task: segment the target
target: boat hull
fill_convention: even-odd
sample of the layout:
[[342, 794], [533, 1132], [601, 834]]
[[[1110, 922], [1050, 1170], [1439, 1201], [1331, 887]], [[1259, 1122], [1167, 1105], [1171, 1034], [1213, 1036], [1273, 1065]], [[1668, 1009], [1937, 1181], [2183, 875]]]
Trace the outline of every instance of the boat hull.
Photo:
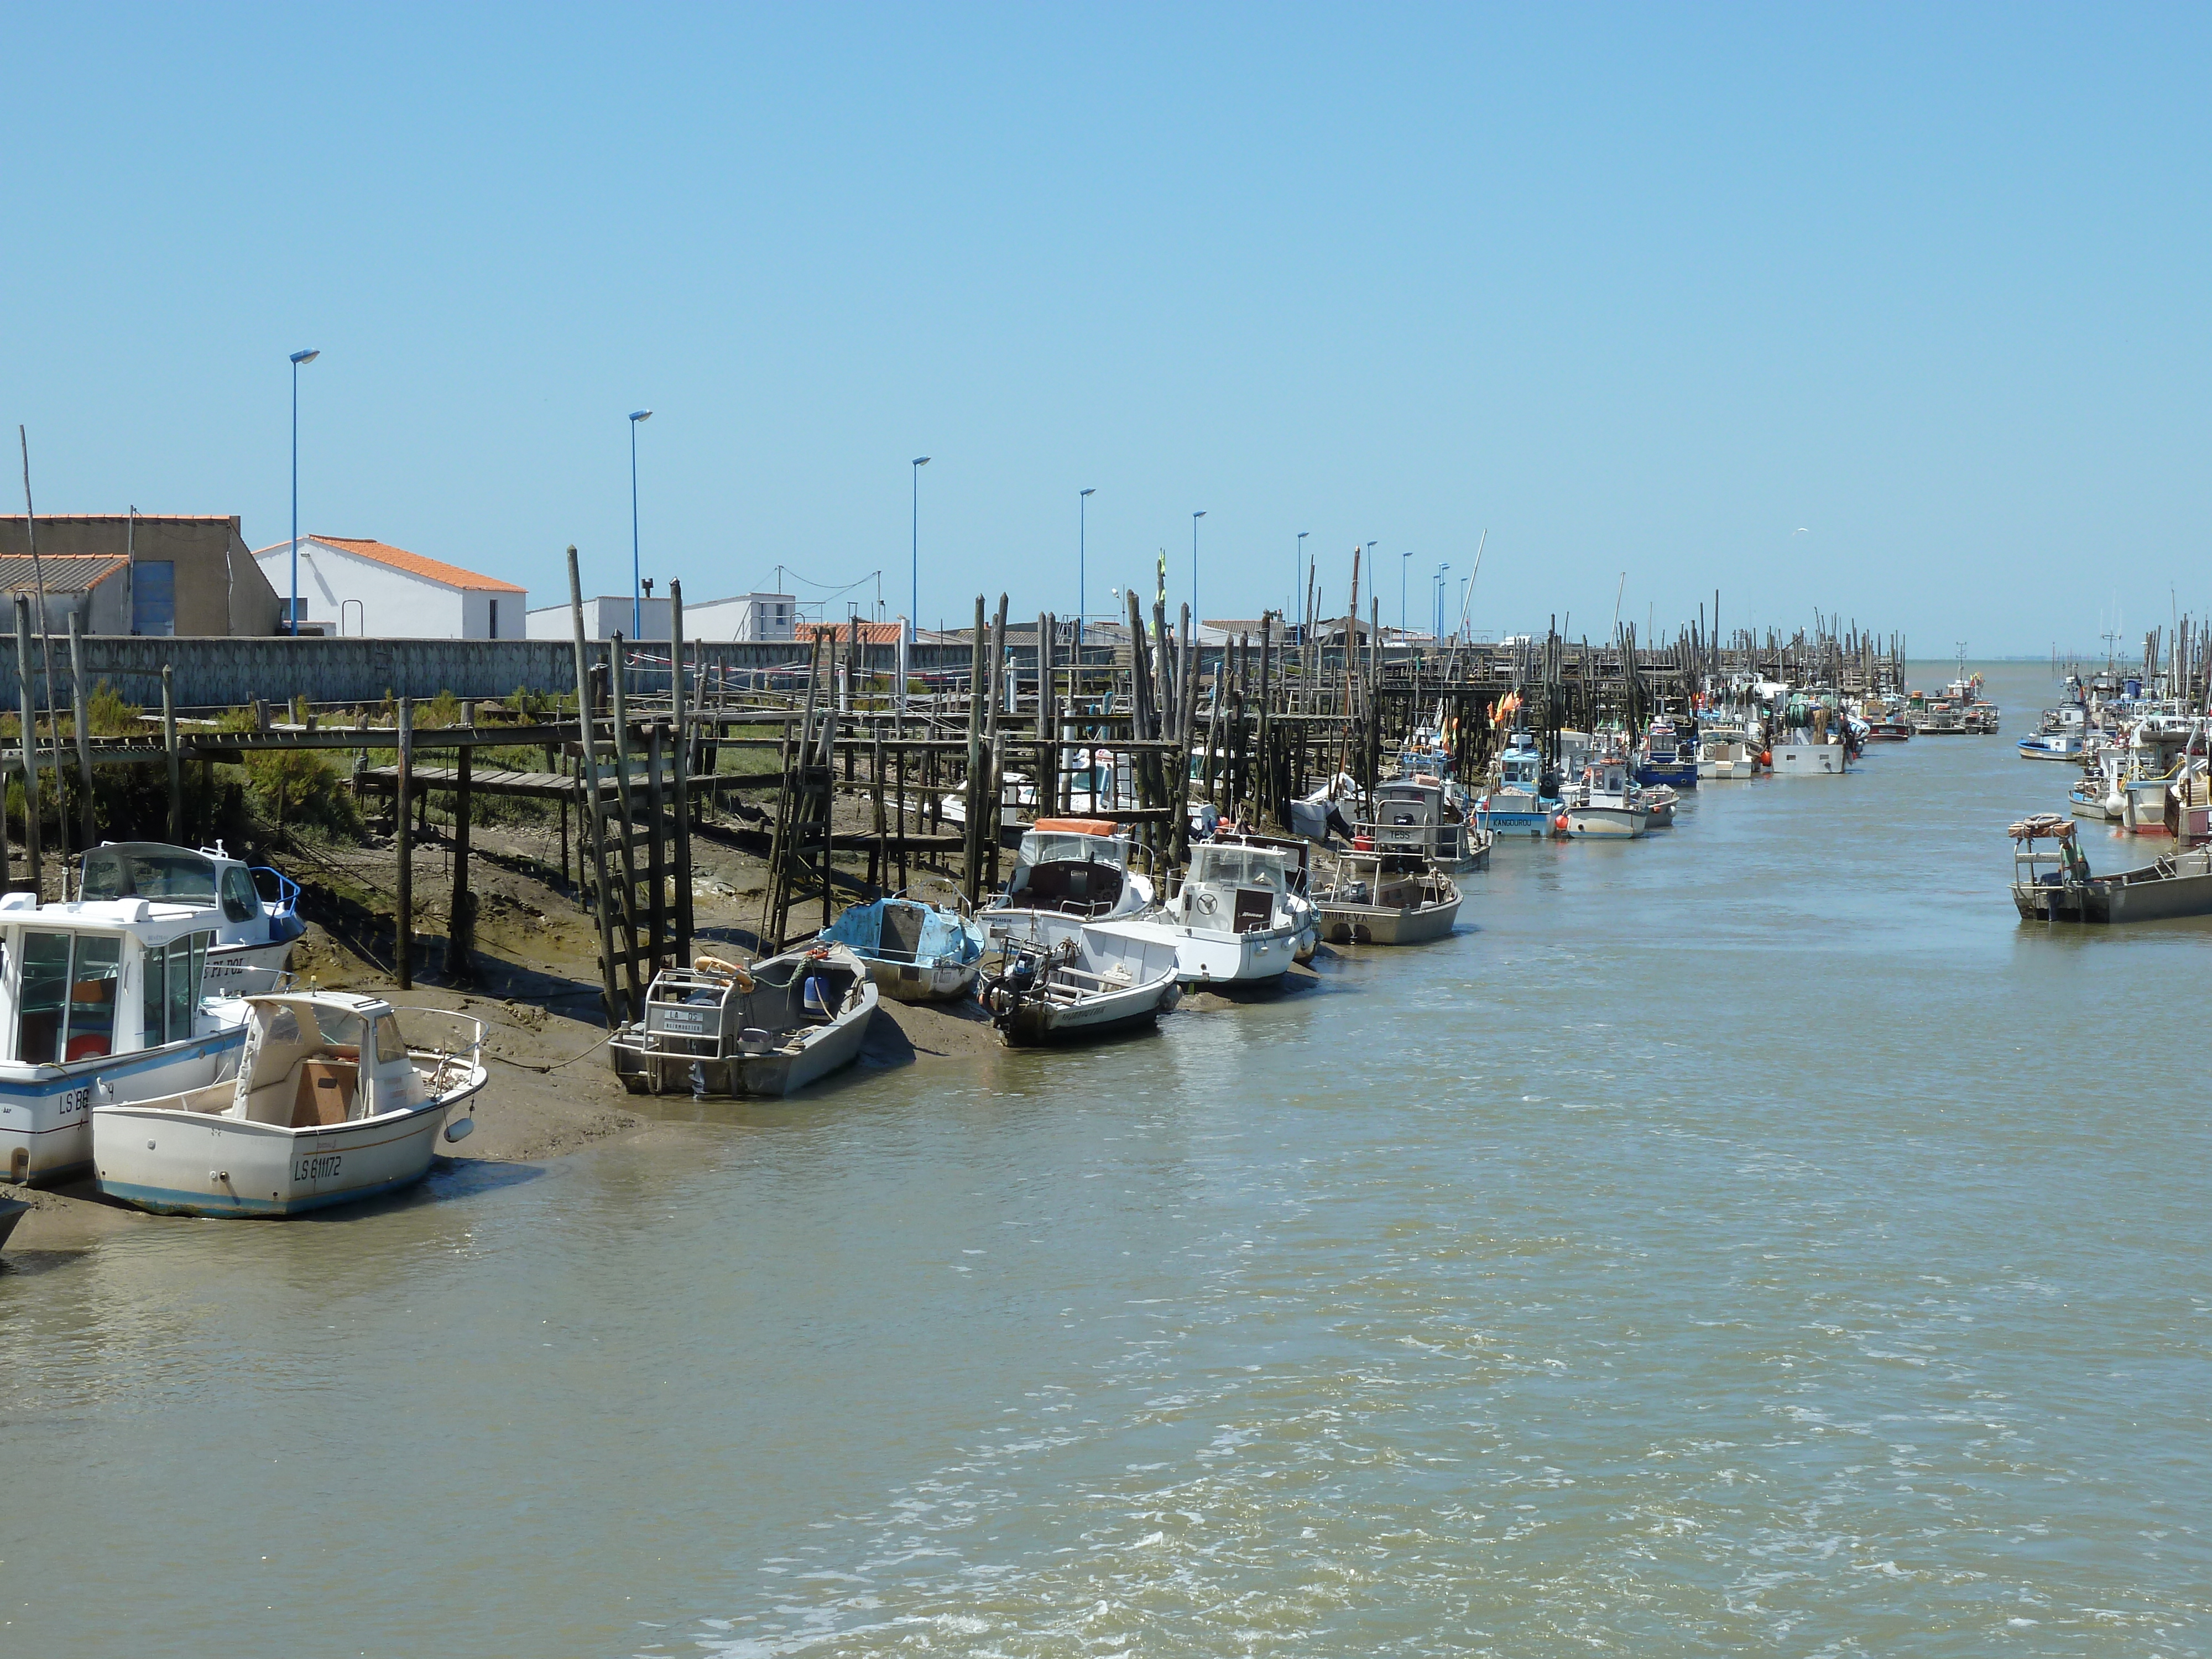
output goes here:
[[100, 1107], [92, 1114], [96, 1171], [102, 1194], [155, 1212], [215, 1218], [288, 1216], [394, 1192], [421, 1180], [428, 1170], [450, 1111], [482, 1089], [482, 1072], [468, 1087], [409, 1109], [357, 1121], [296, 1129], [175, 1109]]
[[2014, 884], [2015, 905], [2024, 921], [2117, 924], [2212, 915], [2212, 872], [2130, 880], [2124, 876], [2094, 878], [2087, 883]]
[[1163, 920], [1091, 924], [1094, 929], [1126, 939], [1164, 941], [1173, 945], [1176, 957], [1176, 979], [1184, 986], [1212, 987], [1230, 984], [1257, 984], [1278, 981], [1292, 965], [1306, 924], [1243, 933], [1182, 927]]
[[1383, 907], [1323, 903], [1320, 905], [1322, 934], [1332, 944], [1395, 945], [1425, 943], [1447, 935], [1452, 931], [1462, 899], [1456, 894], [1448, 901], [1431, 904], [1401, 907]]
[[981, 958], [963, 963], [913, 964], [885, 962], [863, 957], [870, 977], [883, 997], [910, 1004], [948, 1001], [962, 999], [972, 992], [981, 969]]
[[1489, 810], [1483, 816], [1483, 824], [1497, 836], [1522, 836], [1541, 838], [1553, 834], [1557, 808], [1541, 809]]
[[1629, 839], [1644, 837], [1650, 826], [1650, 815], [1641, 808], [1570, 806], [1563, 810], [1568, 826], [1562, 833], [1569, 838], [1604, 839]]
[[1771, 746], [1771, 770], [1778, 775], [1839, 775], [1846, 770], [1845, 747], [1841, 744], [1777, 744]]
[[1171, 975], [1159, 981], [1064, 1006], [1041, 997], [1026, 1000], [1001, 1025], [1003, 1039], [1010, 1047], [1045, 1047], [1085, 1042], [1155, 1024], [1161, 1014], [1172, 1010], [1180, 996], [1175, 979]]
[[94, 1160], [90, 1117], [95, 1107], [151, 1100], [199, 1087], [234, 1073], [246, 1039], [243, 1023], [222, 1031], [167, 1048], [76, 1062], [67, 1066], [0, 1065], [0, 1172], [12, 1182], [35, 1184], [67, 1178], [90, 1167]]
[[261, 943], [216, 946], [208, 953], [203, 983], [205, 995], [242, 996], [266, 994], [276, 990], [287, 968], [293, 940], [284, 939]]

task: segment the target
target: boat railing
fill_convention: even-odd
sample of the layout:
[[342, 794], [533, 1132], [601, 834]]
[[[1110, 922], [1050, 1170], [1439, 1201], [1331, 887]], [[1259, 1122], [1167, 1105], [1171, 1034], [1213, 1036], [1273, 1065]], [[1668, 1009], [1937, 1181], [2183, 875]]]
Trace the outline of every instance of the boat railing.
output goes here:
[[428, 1086], [436, 1093], [465, 1080], [481, 1066], [485, 1026], [482, 1019], [447, 1010], [420, 1006], [394, 1006], [393, 1011], [403, 1043], [411, 1059], [434, 1061]]
[[[249, 866], [249, 872], [254, 882], [257, 894], [277, 918], [289, 918], [294, 915], [301, 892], [298, 884], [278, 871], [268, 866]], [[270, 878], [275, 890], [272, 894], [260, 878], [265, 876]]]

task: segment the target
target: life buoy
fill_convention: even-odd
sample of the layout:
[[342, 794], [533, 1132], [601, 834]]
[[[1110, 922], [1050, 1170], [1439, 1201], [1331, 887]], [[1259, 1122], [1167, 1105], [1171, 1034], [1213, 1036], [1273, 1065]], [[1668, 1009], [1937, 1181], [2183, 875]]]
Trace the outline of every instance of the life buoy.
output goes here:
[[695, 970], [720, 977], [733, 979], [740, 991], [749, 993], [755, 989], [757, 982], [743, 965], [708, 954], [703, 954], [696, 957], [693, 964]]

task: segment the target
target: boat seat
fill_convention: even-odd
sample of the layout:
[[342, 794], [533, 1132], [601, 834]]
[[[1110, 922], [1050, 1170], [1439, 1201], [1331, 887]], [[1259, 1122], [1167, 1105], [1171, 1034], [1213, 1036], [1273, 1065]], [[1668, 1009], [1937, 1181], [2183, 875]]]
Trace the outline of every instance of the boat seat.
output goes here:
[[351, 1116], [358, 1084], [358, 1062], [312, 1057], [300, 1061], [295, 1070], [294, 1097], [290, 1127], [319, 1127], [344, 1122]]

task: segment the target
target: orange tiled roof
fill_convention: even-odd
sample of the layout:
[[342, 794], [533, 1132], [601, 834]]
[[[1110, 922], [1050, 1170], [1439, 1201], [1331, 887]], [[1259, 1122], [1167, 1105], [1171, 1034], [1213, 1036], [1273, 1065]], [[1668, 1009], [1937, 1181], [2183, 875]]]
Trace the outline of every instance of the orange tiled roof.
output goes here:
[[[819, 634], [829, 633], [839, 642], [849, 642], [852, 637], [852, 623], [848, 622], [835, 624], [801, 623], [794, 625], [793, 638], [798, 642], [811, 642]], [[862, 642], [872, 644], [896, 644], [902, 636], [902, 625], [896, 622], [883, 623], [860, 623]]]
[[[442, 585], [460, 589], [520, 593], [526, 592], [526, 588], [368, 538], [352, 538], [319, 534], [305, 538], [326, 544]], [[290, 545], [287, 541], [260, 550], [263, 554]]]

